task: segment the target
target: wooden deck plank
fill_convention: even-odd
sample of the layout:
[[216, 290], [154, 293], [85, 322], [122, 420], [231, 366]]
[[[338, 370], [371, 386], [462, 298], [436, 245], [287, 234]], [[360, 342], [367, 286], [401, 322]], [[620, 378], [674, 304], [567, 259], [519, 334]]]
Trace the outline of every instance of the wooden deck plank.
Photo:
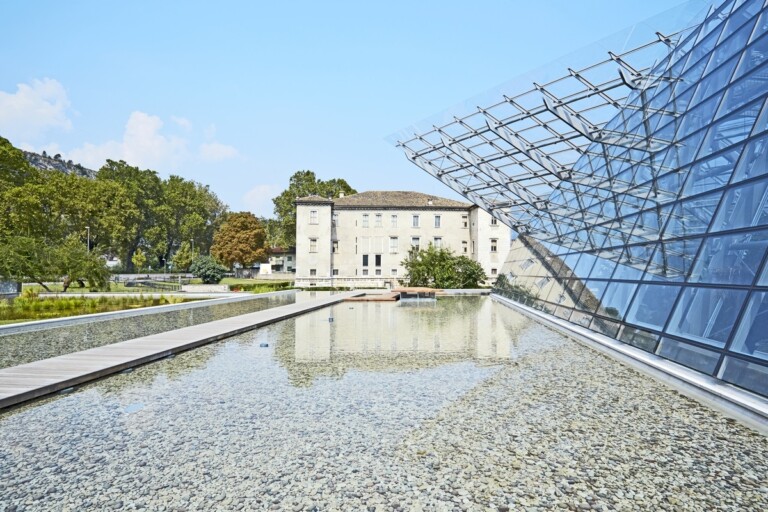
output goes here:
[[12, 406], [28, 400], [46, 395], [136, 366], [167, 357], [169, 355], [190, 349], [336, 303], [364, 293], [359, 291], [352, 291], [278, 307], [134, 339], [8, 368], [0, 369], [0, 409]]

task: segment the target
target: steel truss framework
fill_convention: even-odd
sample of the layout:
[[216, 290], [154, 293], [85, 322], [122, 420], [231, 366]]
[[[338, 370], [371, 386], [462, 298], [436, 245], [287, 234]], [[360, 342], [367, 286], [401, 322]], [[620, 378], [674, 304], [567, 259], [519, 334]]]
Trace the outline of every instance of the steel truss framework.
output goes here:
[[[529, 267], [554, 271], [553, 275], [530, 275], [519, 268], [530, 256], [511, 263], [509, 278], [527, 286], [555, 277], [564, 288], [572, 284], [588, 299], [564, 308], [559, 296], [536, 296], [537, 307], [561, 311], [560, 315], [592, 328], [626, 340], [643, 338], [642, 347], [768, 396], [768, 268], [763, 270], [768, 234], [768, 0], [728, 0], [708, 11], [702, 22], [673, 34], [656, 34], [656, 39], [629, 51], [609, 54], [607, 59], [580, 70], [569, 69], [560, 79], [540, 84], [440, 126], [398, 142], [410, 161], [517, 231], [539, 257], [563, 264]], [[650, 321], [640, 313], [643, 300], [663, 295], [670, 298], [665, 311]]]

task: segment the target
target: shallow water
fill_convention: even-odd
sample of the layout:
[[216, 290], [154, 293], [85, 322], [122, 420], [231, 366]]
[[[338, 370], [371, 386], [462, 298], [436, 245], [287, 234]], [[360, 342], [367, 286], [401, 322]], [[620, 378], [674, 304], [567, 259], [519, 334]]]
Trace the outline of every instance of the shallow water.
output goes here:
[[192, 351], [0, 415], [0, 510], [148, 509], [153, 510], [459, 510], [580, 508], [637, 510], [764, 509], [768, 496], [764, 483], [768, 443], [758, 435], [624, 367], [528, 320], [485, 297], [442, 298], [437, 304], [342, 303]]
[[266, 297], [255, 296], [250, 300], [220, 304], [206, 304], [202, 302], [189, 308], [174, 311], [162, 310], [156, 313], [148, 314], [143, 312], [136, 316], [104, 320], [95, 320], [91, 322], [4, 335], [0, 335], [0, 368], [4, 368], [149, 335], [159, 333], [279, 306], [294, 303], [296, 299], [295, 294], [282, 294]]

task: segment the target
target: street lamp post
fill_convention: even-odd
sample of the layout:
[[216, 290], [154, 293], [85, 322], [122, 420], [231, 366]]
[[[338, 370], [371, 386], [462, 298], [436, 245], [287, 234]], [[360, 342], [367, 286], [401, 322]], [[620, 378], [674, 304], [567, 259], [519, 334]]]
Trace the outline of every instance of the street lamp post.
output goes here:
[[193, 256], [194, 254], [194, 239], [190, 239], [191, 243], [191, 249]]
[[90, 227], [88, 226], [86, 226], [87, 234], [87, 251], [90, 252]]

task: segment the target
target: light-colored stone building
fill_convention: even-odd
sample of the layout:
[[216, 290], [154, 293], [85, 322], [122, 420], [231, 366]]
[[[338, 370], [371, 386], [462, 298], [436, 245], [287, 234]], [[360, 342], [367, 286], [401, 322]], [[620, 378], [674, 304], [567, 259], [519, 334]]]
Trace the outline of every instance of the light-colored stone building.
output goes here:
[[370, 191], [330, 200], [315, 195], [297, 199], [296, 274], [296, 286], [337, 286], [388, 287], [396, 285], [406, 275], [402, 263], [412, 246], [424, 248], [431, 244], [446, 248], [480, 262], [492, 283], [500, 271], [510, 247], [511, 230], [475, 205], [416, 192], [386, 191]]

